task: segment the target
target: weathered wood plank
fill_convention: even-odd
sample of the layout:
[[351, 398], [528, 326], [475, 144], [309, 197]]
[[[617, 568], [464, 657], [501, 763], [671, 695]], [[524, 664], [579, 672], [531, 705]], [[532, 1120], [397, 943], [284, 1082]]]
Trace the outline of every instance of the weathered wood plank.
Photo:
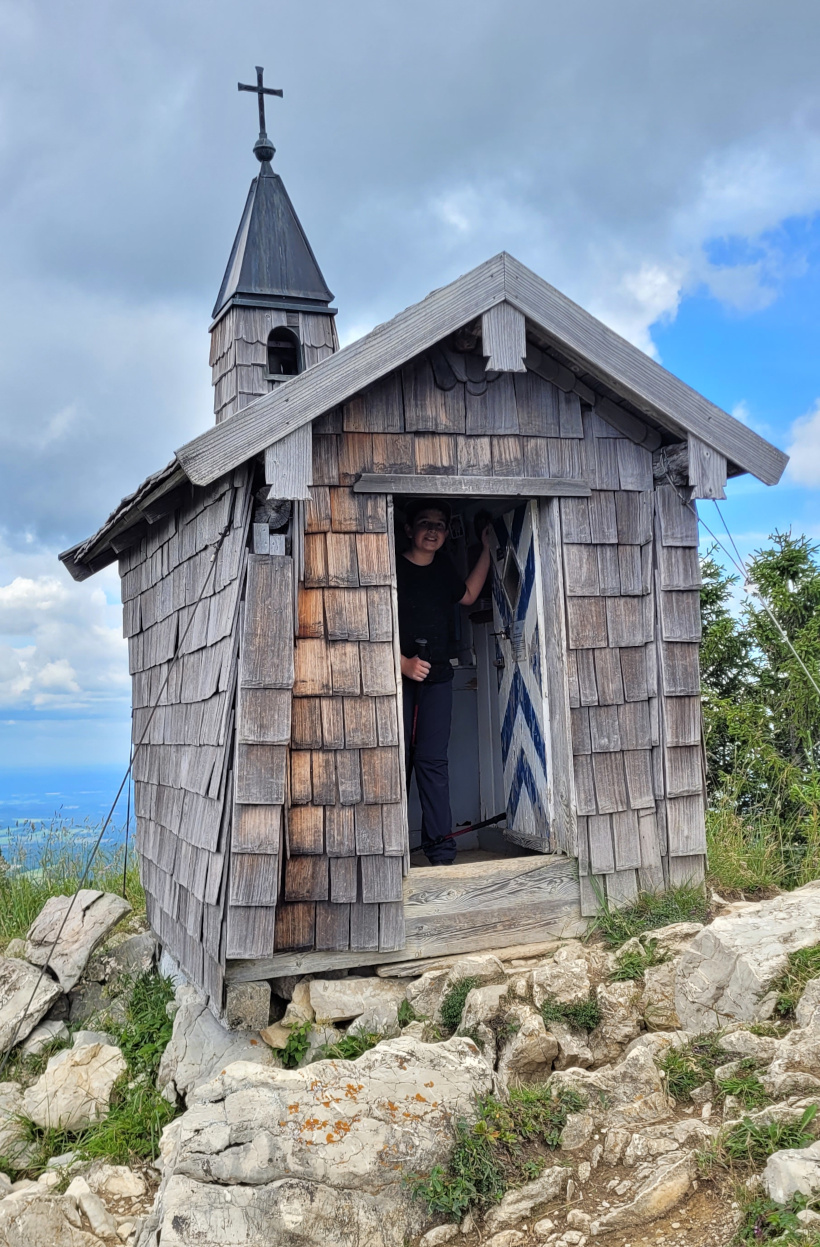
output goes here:
[[374, 698], [367, 696], [363, 697], [344, 697], [344, 725], [346, 746], [354, 748], [372, 748], [378, 744]]
[[659, 543], [657, 553], [660, 576], [660, 589], [665, 590], [676, 590], [699, 589], [701, 585], [700, 562], [697, 547], [675, 546], [665, 546]]
[[680, 857], [706, 853], [705, 813], [702, 794], [669, 798], [666, 803], [668, 844], [670, 857]]
[[697, 515], [694, 503], [688, 503], [682, 499], [680, 488], [670, 484], [658, 486], [655, 492], [656, 506], [660, 525], [662, 544], [666, 546], [698, 546], [698, 528]]
[[315, 924], [315, 904], [311, 902], [281, 904], [277, 911], [275, 941], [274, 947], [276, 951], [312, 949], [314, 944]]
[[589, 841], [590, 871], [593, 875], [612, 873], [615, 868], [614, 851], [611, 826], [611, 818], [609, 814], [589, 816], [587, 824]]
[[366, 855], [359, 858], [361, 886], [361, 899], [365, 903], [402, 901], [402, 859], [396, 856], [388, 857], [380, 855]]
[[269, 805], [238, 805], [234, 805], [231, 835], [231, 848], [234, 854], [246, 852], [254, 854], [265, 852], [277, 854], [280, 850], [282, 823], [282, 807]]
[[661, 667], [663, 692], [668, 696], [695, 696], [700, 694], [699, 645], [694, 643], [661, 642]]
[[490, 477], [443, 475], [410, 476], [387, 474], [363, 474], [353, 485], [355, 492], [371, 492], [397, 494], [414, 494], [457, 497], [466, 496], [537, 497], [570, 497], [587, 498], [591, 491], [584, 481], [551, 479], [518, 476]]
[[325, 850], [329, 857], [350, 857], [356, 855], [356, 847], [354, 817], [354, 806], [328, 805], [325, 809]]
[[285, 865], [284, 898], [285, 902], [326, 901], [328, 897], [329, 883], [328, 860], [326, 856], [310, 856], [296, 857], [292, 856]]
[[524, 316], [508, 303], [502, 302], [495, 305], [482, 315], [482, 347], [488, 371], [513, 372], [527, 372], [524, 360], [527, 348]]
[[623, 754], [629, 800], [629, 804], [632, 809], [655, 809], [655, 802], [652, 778], [651, 752], [648, 748], [637, 750], [625, 750]]
[[[451, 867], [445, 872], [435, 868], [413, 868], [404, 883], [407, 935], [404, 949], [380, 957], [383, 962], [398, 964], [471, 951], [509, 948], [510, 941], [544, 942], [558, 935], [575, 934], [580, 928], [579, 887], [576, 864], [566, 857], [518, 858]], [[236, 962], [227, 968], [228, 981], [247, 981], [284, 974], [298, 974], [362, 965], [361, 951], [345, 953], [281, 955], [254, 962]]]
[[345, 745], [343, 710], [343, 699], [338, 698], [321, 698], [322, 729], [324, 748], [336, 750], [344, 749]]
[[309, 500], [312, 474], [312, 432], [310, 424], [304, 424], [265, 449], [265, 480], [271, 487], [270, 498]]
[[565, 590], [562, 561], [561, 511], [558, 499], [541, 501], [538, 505], [538, 548], [544, 606], [544, 652], [547, 692], [551, 725], [549, 737], [551, 785], [550, 819], [558, 846], [571, 857], [577, 850], [576, 806], [574, 785], [567, 664], [568, 643], [564, 608]]
[[696, 590], [684, 590], [675, 592], [665, 591], [660, 592], [661, 634], [663, 640], [669, 642], [698, 642], [701, 637], [700, 593]]
[[231, 855], [229, 902], [230, 906], [266, 906], [275, 905], [278, 893], [279, 860], [276, 854], [258, 854], [244, 853]]
[[320, 902], [316, 904], [315, 947], [317, 952], [335, 952], [347, 950], [349, 946], [350, 924], [349, 905], [326, 902]]
[[328, 695], [332, 692], [330, 663], [328, 644], [323, 640], [304, 638], [298, 638], [294, 647], [294, 667], [293, 690], [294, 697], [300, 697]]
[[285, 798], [286, 749], [282, 746], [238, 743], [236, 749], [236, 790], [235, 799], [239, 804], [258, 804], [283, 805]]
[[608, 645], [607, 618], [607, 600], [601, 597], [567, 598], [566, 607], [569, 646], [574, 649], [589, 649]]
[[[244, 743], [275, 744], [289, 744], [291, 737], [291, 709], [292, 695], [290, 689], [250, 688], [245, 687], [239, 689], [239, 709], [237, 717], [237, 738]], [[190, 740], [184, 743], [191, 744]]]
[[[625, 784], [623, 756], [620, 752], [609, 752], [607, 753], [592, 753], [592, 764], [598, 811], [602, 814], [608, 814], [627, 809], [629, 805]], [[597, 866], [592, 866], [593, 873], [599, 873]]]
[[727, 476], [727, 463], [726, 456], [716, 451], [691, 433], [688, 438], [688, 462], [689, 482], [692, 487], [692, 497], [698, 499], [726, 499], [725, 488]]
[[333, 903], [340, 904], [348, 904], [353, 903], [357, 900], [358, 890], [358, 859], [354, 856], [330, 858], [330, 898]]
[[699, 696], [689, 697], [669, 697], [664, 700], [664, 732], [667, 746], [699, 745], [701, 738], [701, 705]]

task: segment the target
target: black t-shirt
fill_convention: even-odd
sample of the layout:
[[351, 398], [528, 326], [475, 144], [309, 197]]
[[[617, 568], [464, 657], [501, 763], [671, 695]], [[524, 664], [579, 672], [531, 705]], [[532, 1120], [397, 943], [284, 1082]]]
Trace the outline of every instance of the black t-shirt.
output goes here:
[[439, 550], [429, 565], [417, 565], [401, 555], [397, 558], [397, 591], [401, 654], [408, 658], [416, 656], [418, 649], [415, 638], [426, 638], [431, 668], [426, 683], [444, 682], [453, 678], [453, 670], [449, 662], [449, 638], [454, 606], [466, 593], [466, 584], [459, 576], [447, 556]]

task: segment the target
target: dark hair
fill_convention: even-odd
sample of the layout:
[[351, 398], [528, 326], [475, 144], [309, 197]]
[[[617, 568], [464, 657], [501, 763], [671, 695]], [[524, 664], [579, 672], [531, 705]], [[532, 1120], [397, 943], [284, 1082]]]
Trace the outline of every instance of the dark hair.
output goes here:
[[421, 512], [427, 510], [436, 510], [442, 513], [448, 525], [451, 518], [451, 508], [447, 500], [414, 498], [405, 505], [405, 519], [408, 524], [412, 525]]

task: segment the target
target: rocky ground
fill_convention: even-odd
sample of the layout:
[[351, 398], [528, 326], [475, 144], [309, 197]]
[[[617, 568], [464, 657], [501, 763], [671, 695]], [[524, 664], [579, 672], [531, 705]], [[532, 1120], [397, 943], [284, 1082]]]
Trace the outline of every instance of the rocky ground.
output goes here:
[[[820, 883], [757, 903], [718, 904], [709, 924], [681, 923], [642, 935], [613, 953], [600, 942], [569, 939], [536, 948], [287, 980], [233, 994], [229, 1004], [233, 1026], [254, 1021], [262, 1029], [229, 1029], [166, 957], [162, 970], [174, 976], [173, 1035], [152, 1069], [168, 1118], [156, 1163], [88, 1158], [87, 1130], [106, 1119], [123, 1088], [140, 1090], [122, 1027], [134, 978], [151, 971], [158, 951], [151, 933], [121, 929], [128, 909], [118, 897], [81, 893], [41, 982], [37, 978], [65, 914], [65, 898], [51, 900], [27, 936], [0, 958], [0, 1049], [9, 1053], [0, 1106], [0, 1245], [82, 1247], [121, 1242], [138, 1247], [314, 1247], [432, 1247], [445, 1242], [498, 1247], [679, 1244], [688, 1247], [723, 1247], [733, 1241], [752, 1194], [798, 1211], [795, 1194], [820, 1195], [820, 1146], [812, 1114], [820, 1104], [820, 976], [800, 983], [793, 1018], [774, 1025], [778, 984], [796, 950], [820, 946]], [[810, 1208], [791, 1218], [795, 1233], [820, 1243]], [[487, 1164], [495, 1175], [495, 1197], [475, 1200], [488, 1185]], [[762, 1221], [748, 1241], [776, 1241]]]

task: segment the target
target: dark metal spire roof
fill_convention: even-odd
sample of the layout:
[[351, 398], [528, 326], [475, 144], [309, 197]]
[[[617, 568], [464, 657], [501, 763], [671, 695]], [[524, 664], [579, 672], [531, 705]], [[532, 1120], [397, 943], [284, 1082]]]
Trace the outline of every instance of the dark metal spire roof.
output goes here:
[[333, 298], [281, 179], [273, 170], [270, 163], [275, 150], [266, 133], [264, 111], [264, 94], [281, 95], [281, 91], [262, 86], [262, 68], [257, 66], [257, 87], [240, 84], [238, 89], [257, 92], [259, 102], [260, 132], [254, 151], [261, 163], [260, 172], [252, 183], [213, 313], [215, 318], [231, 303], [267, 307], [319, 309], [327, 307]]

